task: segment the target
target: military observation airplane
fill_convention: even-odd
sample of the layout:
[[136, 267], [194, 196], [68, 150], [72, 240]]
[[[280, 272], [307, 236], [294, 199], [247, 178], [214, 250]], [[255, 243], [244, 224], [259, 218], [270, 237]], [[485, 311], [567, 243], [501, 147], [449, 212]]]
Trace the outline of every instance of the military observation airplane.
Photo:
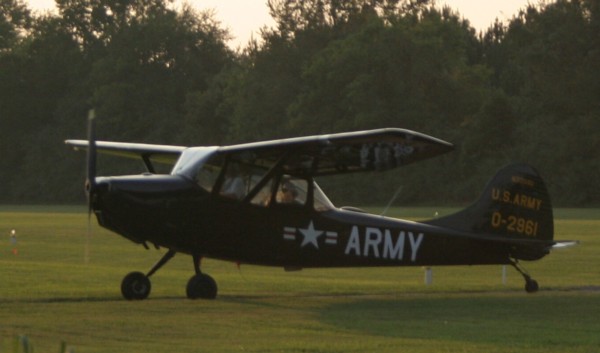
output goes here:
[[[192, 255], [195, 273], [187, 284], [187, 298], [214, 299], [217, 295], [217, 285], [213, 278], [201, 271], [200, 260], [205, 257], [242, 263], [283, 267], [287, 270], [328, 267], [409, 266], [510, 264], [524, 277], [526, 292], [538, 291], [538, 283], [519, 265], [519, 260], [537, 260], [547, 255], [552, 248], [575, 244], [553, 240], [553, 217], [550, 199], [543, 181], [534, 168], [525, 164], [514, 164], [501, 169], [488, 184], [477, 202], [456, 214], [421, 222], [416, 222], [369, 214], [352, 207], [335, 207], [315, 182], [315, 177], [347, 173], [390, 170], [454, 150], [450, 143], [417, 132], [394, 128], [294, 138], [218, 147], [191, 147], [95, 141], [94, 117], [90, 116], [87, 140], [67, 140], [65, 144], [88, 151], [86, 187], [90, 212], [95, 214], [100, 225], [134, 242], [149, 248], [148, 244], [168, 249], [163, 257], [146, 273], [132, 272], [123, 279], [121, 289], [124, 299], [139, 300], [148, 298], [151, 288], [150, 277], [177, 253]], [[141, 159], [148, 171], [140, 175], [96, 177], [96, 152]], [[156, 175], [156, 166], [161, 163], [173, 164], [171, 174]]]

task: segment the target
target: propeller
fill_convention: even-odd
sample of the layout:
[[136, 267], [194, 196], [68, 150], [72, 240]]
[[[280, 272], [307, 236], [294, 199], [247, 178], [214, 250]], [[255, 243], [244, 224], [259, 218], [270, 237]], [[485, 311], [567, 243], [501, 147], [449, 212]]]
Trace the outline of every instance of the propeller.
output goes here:
[[93, 202], [94, 192], [96, 188], [96, 147], [95, 124], [95, 113], [94, 109], [91, 109], [88, 114], [88, 142], [87, 157], [86, 180], [85, 187], [87, 196], [88, 208], [88, 227], [84, 255], [84, 260], [86, 264], [89, 263], [90, 242], [92, 227], [91, 217], [93, 210]]
[[85, 187], [88, 198], [88, 213], [92, 213], [92, 203], [93, 193], [95, 189], [96, 185], [96, 157], [95, 122], [95, 113], [94, 109], [91, 109], [88, 114], [88, 138], [87, 161], [87, 166], [86, 183]]

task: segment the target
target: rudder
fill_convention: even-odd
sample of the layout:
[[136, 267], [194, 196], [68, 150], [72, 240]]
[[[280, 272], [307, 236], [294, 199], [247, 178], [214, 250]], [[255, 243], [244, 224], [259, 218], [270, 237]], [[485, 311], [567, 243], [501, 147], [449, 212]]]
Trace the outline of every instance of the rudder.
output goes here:
[[[546, 243], [552, 243], [554, 235], [553, 215], [551, 203], [545, 184], [539, 174], [532, 166], [525, 164], [511, 164], [501, 169], [488, 183], [478, 200], [464, 210], [449, 216], [427, 222], [431, 224], [483, 235], [496, 235], [507, 239], [522, 240], [537, 240]], [[515, 246], [511, 251], [513, 257], [530, 260], [541, 257], [546, 253], [545, 247], [541, 247], [539, 242], [531, 242], [539, 244], [535, 246]]]

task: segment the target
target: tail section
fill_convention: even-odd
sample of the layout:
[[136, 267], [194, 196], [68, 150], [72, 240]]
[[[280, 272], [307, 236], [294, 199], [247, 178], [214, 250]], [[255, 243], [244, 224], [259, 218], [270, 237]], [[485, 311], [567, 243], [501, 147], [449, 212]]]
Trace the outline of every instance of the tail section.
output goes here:
[[545, 184], [535, 169], [527, 164], [513, 164], [505, 167], [496, 174], [487, 185], [483, 193], [475, 203], [464, 210], [450, 216], [434, 220], [427, 223], [479, 235], [483, 239], [487, 237], [510, 244], [511, 257], [516, 259], [531, 260], [539, 259], [548, 253], [548, 249], [554, 244], [553, 238], [554, 234], [553, 215], [551, 203]]

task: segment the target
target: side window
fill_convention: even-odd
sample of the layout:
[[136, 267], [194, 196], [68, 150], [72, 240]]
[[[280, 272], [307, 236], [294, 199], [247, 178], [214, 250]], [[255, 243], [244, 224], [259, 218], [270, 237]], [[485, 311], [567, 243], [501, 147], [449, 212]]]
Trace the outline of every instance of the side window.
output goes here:
[[221, 171], [223, 162], [223, 158], [217, 155], [201, 167], [196, 174], [196, 178], [195, 179], [197, 184], [204, 189], [211, 192], [216, 182]]
[[[272, 168], [273, 164], [271, 160], [257, 158], [250, 154], [238, 154], [226, 156], [225, 154], [215, 154], [196, 171], [195, 180], [198, 185], [208, 192], [214, 192], [226, 197], [237, 200], [242, 200], [263, 181], [268, 171]], [[254, 205], [266, 207], [273, 205], [291, 205], [304, 206], [309, 198], [307, 193], [312, 190], [313, 208], [318, 211], [324, 211], [335, 208], [318, 186], [312, 179], [304, 179], [287, 175], [273, 178], [264, 184], [256, 193], [250, 201]], [[218, 190], [213, 190], [217, 182], [220, 186]], [[222, 170], [226, 163], [226, 170]], [[230, 159], [225, 163], [226, 158]]]
[[260, 206], [268, 206], [271, 201], [272, 190], [273, 186], [273, 180], [271, 180], [271, 181], [265, 184], [265, 185], [257, 194], [251, 201], [252, 204]]
[[[257, 166], [255, 166], [232, 158], [227, 164], [226, 169], [222, 170], [225, 164], [225, 155], [216, 155], [199, 169], [196, 174], [195, 180], [198, 185], [209, 192], [212, 192], [220, 177], [224, 178], [220, 183], [218, 193], [223, 196], [230, 198], [239, 200], [243, 199], [262, 178], [267, 169]], [[220, 173], [224, 173], [223, 177]]]
[[[292, 205], [301, 206], [306, 203], [307, 196], [308, 184], [306, 180], [293, 178], [286, 175], [281, 180], [275, 188], [275, 181], [273, 180], [265, 184], [265, 185], [251, 201], [253, 204], [261, 206], [280, 205]], [[276, 195], [272, 195], [274, 191]]]
[[306, 202], [308, 188], [307, 181], [303, 179], [292, 178], [288, 176], [284, 176], [281, 181], [279, 185], [275, 199], [276, 204], [289, 205], [304, 205]]
[[230, 198], [240, 200], [244, 198], [248, 191], [249, 184], [248, 182], [251, 175], [245, 170], [239, 162], [234, 161], [230, 161], [225, 172], [225, 176], [220, 192], [221, 195]]

